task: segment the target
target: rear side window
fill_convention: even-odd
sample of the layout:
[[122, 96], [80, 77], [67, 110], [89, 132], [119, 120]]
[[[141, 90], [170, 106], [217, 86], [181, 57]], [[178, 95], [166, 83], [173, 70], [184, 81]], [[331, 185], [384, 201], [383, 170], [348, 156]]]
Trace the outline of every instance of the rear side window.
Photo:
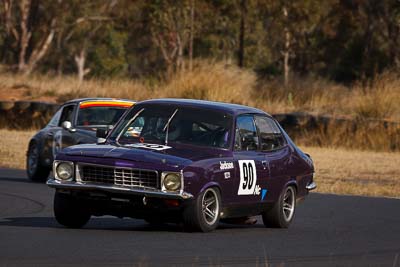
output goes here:
[[258, 148], [258, 139], [257, 132], [256, 128], [254, 124], [253, 116], [249, 115], [238, 116], [236, 123], [235, 144], [235, 150], [241, 150], [250, 151], [257, 150]]
[[259, 133], [261, 145], [261, 150], [265, 151], [269, 151], [281, 148], [285, 145], [285, 141], [282, 133], [277, 125], [275, 121], [270, 118], [261, 116], [255, 116], [255, 122]]

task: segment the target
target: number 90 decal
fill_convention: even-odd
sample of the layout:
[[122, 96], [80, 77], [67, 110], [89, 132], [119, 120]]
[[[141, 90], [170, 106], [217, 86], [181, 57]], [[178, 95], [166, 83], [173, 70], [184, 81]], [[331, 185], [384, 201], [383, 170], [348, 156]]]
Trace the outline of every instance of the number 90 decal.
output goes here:
[[257, 180], [257, 174], [256, 170], [255, 161], [253, 160], [240, 160], [238, 161], [240, 172], [240, 182], [238, 191], [238, 195], [252, 195], [255, 189]]

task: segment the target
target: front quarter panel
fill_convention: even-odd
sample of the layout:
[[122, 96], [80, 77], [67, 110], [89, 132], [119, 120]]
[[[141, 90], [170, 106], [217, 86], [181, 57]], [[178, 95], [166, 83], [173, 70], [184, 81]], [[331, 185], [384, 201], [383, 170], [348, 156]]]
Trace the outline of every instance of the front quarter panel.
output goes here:
[[183, 169], [184, 181], [184, 190], [189, 193], [196, 197], [205, 190], [210, 187], [217, 187], [220, 191], [222, 204], [227, 203], [231, 201], [230, 197], [231, 183], [234, 176], [234, 168], [227, 168], [231, 165], [227, 164], [223, 165], [224, 163], [228, 163], [233, 162], [233, 157], [222, 157], [220, 158], [215, 158], [203, 160], [198, 161], [191, 164]]

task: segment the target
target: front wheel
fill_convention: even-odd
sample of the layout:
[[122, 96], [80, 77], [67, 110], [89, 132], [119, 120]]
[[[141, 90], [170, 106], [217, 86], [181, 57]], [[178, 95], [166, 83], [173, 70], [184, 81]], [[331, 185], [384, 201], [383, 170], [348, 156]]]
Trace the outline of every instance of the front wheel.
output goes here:
[[287, 186], [282, 192], [278, 200], [271, 209], [266, 211], [262, 213], [263, 222], [266, 227], [283, 228], [288, 228], [293, 219], [295, 211], [296, 205], [296, 189], [292, 186]]
[[219, 223], [221, 206], [221, 199], [219, 191], [217, 188], [212, 187], [207, 189], [198, 195], [198, 197], [185, 207], [183, 214], [183, 220], [184, 226], [187, 230], [192, 231], [196, 231], [209, 232], [217, 228]]
[[39, 147], [36, 142], [32, 142], [29, 146], [27, 156], [26, 167], [27, 171], [27, 175], [28, 177], [31, 181], [40, 182], [46, 181], [49, 175], [50, 171], [50, 169], [46, 167], [41, 165], [40, 160], [40, 156]]
[[83, 203], [81, 203], [74, 197], [69, 195], [56, 192], [54, 199], [54, 214], [57, 222], [67, 227], [72, 228], [80, 228], [84, 226], [89, 220], [91, 216], [87, 209], [84, 207]]

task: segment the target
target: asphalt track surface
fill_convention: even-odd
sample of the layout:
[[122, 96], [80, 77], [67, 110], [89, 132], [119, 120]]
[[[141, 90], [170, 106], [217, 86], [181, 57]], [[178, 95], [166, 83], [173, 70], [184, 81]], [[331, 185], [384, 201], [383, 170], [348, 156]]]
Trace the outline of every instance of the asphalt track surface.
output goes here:
[[61, 266], [80, 265], [113, 266], [346, 266], [383, 266], [400, 267], [400, 200], [392, 199], [328, 195], [312, 193], [297, 209], [295, 220], [289, 229], [268, 229], [263, 226], [261, 220], [254, 226], [239, 226], [223, 224], [213, 233], [186, 233], [178, 226], [173, 224], [160, 227], [152, 227], [142, 220], [122, 219], [111, 217], [95, 217], [82, 229], [67, 229], [58, 224], [53, 217], [52, 206], [54, 191], [44, 184], [28, 182], [22, 170], [0, 169], [0, 266]]

